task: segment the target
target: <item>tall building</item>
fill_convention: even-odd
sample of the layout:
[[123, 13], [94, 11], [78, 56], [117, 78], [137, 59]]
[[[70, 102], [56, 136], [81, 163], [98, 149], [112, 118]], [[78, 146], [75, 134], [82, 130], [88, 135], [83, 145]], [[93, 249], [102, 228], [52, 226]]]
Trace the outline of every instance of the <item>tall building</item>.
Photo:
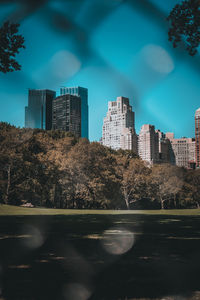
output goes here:
[[196, 154], [196, 167], [199, 168], [200, 166], [200, 108], [196, 110], [195, 115], [195, 140], [196, 144], [195, 148]]
[[70, 94], [73, 95], [79, 96], [81, 99], [81, 136], [87, 138], [88, 140], [89, 136], [89, 127], [88, 129], [89, 122], [88, 117], [89, 119], [88, 104], [88, 89], [86, 88], [81, 87], [77, 86], [78, 87], [62, 87], [60, 90], [60, 95]]
[[[156, 130], [157, 134], [158, 132], [159, 150], [159, 162], [162, 163], [166, 163], [175, 164], [175, 159], [174, 154], [171, 143], [168, 137], [164, 133], [159, 130]], [[170, 135], [169, 133], [170, 137], [173, 137]]]
[[180, 167], [190, 168], [192, 167], [190, 166], [195, 164], [195, 139], [193, 138], [185, 138], [185, 137], [177, 139], [174, 138], [174, 134], [170, 133], [166, 133], [166, 136], [168, 136], [170, 140], [174, 154], [175, 158], [175, 164]]
[[165, 134], [166, 138], [168, 138], [170, 140], [174, 139], [174, 133], [170, 132], [168, 132]]
[[77, 136], [77, 137], [81, 137], [81, 98], [77, 96], [67, 94], [55, 98], [53, 101], [53, 106], [52, 111], [53, 115], [52, 124], [52, 129], [55, 130], [62, 130], [71, 132]]
[[48, 130], [51, 130], [52, 126], [52, 102], [53, 100], [56, 96], [56, 92], [51, 90], [29, 89], [28, 96], [28, 106], [25, 107], [25, 127], [28, 128], [36, 128]]
[[120, 148], [124, 150], [126, 150], [126, 149], [134, 151], [136, 153], [138, 153], [138, 138], [136, 134], [134, 129], [132, 128], [123, 128], [121, 133], [120, 140]]
[[136, 137], [134, 122], [134, 113], [132, 110], [132, 106], [129, 105], [129, 99], [124, 97], [117, 97], [117, 101], [108, 101], [108, 111], [103, 123], [102, 136], [102, 144], [117, 150], [121, 148], [124, 149], [129, 149], [137, 152], [137, 145], [135, 148], [135, 135]]
[[139, 134], [138, 143], [138, 151], [139, 155], [142, 159], [146, 161], [150, 164], [158, 163], [159, 161], [159, 141], [158, 134], [159, 133], [155, 132], [155, 127], [152, 125], [146, 124], [142, 126]]
[[195, 138], [192, 138], [192, 139], [189, 144], [189, 155], [188, 168], [193, 169], [197, 168], [196, 167], [196, 145]]

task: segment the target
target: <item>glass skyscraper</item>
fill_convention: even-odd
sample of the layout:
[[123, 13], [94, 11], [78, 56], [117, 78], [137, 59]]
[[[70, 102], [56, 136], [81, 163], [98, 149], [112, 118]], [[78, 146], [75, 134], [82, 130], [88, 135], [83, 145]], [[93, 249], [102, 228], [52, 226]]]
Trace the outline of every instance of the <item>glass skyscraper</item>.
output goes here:
[[84, 137], [88, 139], [89, 135], [88, 130], [89, 132], [88, 125], [88, 89], [86, 88], [81, 87], [77, 86], [79, 87], [62, 87], [60, 90], [60, 95], [70, 94], [71, 95], [79, 96], [81, 99], [81, 137]]
[[52, 114], [53, 114], [52, 127], [53, 130], [59, 130], [68, 131], [74, 134], [78, 137], [81, 137], [81, 98], [78, 96], [67, 94], [55, 98], [53, 101], [53, 105]]
[[56, 92], [51, 90], [29, 89], [28, 98], [28, 106], [25, 107], [25, 127], [28, 128], [37, 128], [41, 129], [50, 130], [52, 129], [52, 102], [53, 100], [56, 96]]

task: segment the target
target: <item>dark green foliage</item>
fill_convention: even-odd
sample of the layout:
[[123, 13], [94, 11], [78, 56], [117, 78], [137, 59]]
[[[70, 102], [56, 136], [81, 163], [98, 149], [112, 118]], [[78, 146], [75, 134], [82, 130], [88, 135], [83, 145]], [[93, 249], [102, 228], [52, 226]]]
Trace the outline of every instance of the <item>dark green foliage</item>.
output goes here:
[[7, 72], [11, 72], [19, 70], [21, 70], [21, 65], [16, 61], [15, 56], [19, 53], [19, 49], [24, 48], [25, 48], [24, 43], [24, 39], [22, 35], [17, 34], [18, 32], [19, 24], [9, 23], [8, 21], [4, 23], [2, 27], [0, 27], [0, 72], [7, 73]]
[[167, 19], [170, 24], [169, 32], [168, 33], [169, 37], [169, 41], [173, 42], [173, 47], [175, 47], [182, 42], [184, 42], [186, 46], [186, 49], [191, 56], [193, 56], [197, 53], [197, 49], [200, 43], [200, 4], [199, 0], [186, 0], [175, 6], [171, 12]]
[[150, 168], [133, 152], [120, 150], [116, 151], [94, 142], [90, 143], [86, 138], [77, 140], [71, 133], [59, 131], [52, 131], [24, 129], [20, 129], [5, 123], [0, 123], [0, 202], [19, 205], [25, 202], [30, 202], [37, 206], [65, 208], [129, 209], [134, 208], [144, 209], [159, 208], [185, 208], [200, 207], [200, 170], [187, 170], [170, 165], [156, 165]]

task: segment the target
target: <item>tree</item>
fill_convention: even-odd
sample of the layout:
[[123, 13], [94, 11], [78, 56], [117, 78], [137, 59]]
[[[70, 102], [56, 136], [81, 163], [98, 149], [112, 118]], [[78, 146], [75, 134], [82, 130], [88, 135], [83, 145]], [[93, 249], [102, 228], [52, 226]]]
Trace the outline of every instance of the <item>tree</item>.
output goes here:
[[182, 188], [184, 184], [184, 182], [182, 178], [183, 177], [179, 177], [174, 171], [175, 174], [171, 176], [168, 180], [168, 182], [169, 190], [171, 194], [173, 197], [173, 203], [174, 208], [177, 208], [177, 196], [180, 191]]
[[7, 73], [7, 72], [11, 72], [19, 70], [21, 70], [21, 65], [16, 61], [15, 56], [19, 53], [19, 49], [24, 48], [25, 48], [24, 43], [24, 37], [21, 35], [17, 34], [18, 32], [19, 24], [11, 23], [8, 21], [4, 23], [2, 27], [0, 27], [0, 72]]
[[117, 160], [116, 171], [117, 175], [118, 173], [121, 190], [122, 195], [124, 199], [127, 209], [130, 209], [130, 204], [133, 203], [137, 202], [137, 201], [148, 197], [149, 186], [148, 182], [150, 171], [150, 169], [146, 167], [144, 162], [136, 157], [132, 157], [128, 152], [126, 153], [122, 153], [122, 155], [118, 155]]
[[160, 203], [160, 208], [163, 209], [167, 206], [167, 201], [168, 203], [172, 196], [173, 198], [174, 203], [176, 206], [176, 196], [181, 189], [183, 185], [183, 180], [182, 169], [178, 167], [166, 164], [162, 164], [164, 165], [154, 165], [152, 168], [152, 178], [155, 190], [157, 194], [158, 200]]
[[[119, 186], [118, 181], [115, 175], [115, 171], [116, 161], [113, 154], [109, 150], [108, 148], [94, 142], [90, 143], [85, 139], [81, 139], [71, 150], [68, 154], [68, 158], [63, 164], [64, 175], [62, 178], [62, 185], [65, 189], [65, 193], [68, 198], [68, 203], [72, 203], [72, 207], [85, 208], [107, 208], [116, 207], [118, 204]], [[110, 202], [114, 199], [113, 203]]]
[[[198, 169], [196, 170], [191, 170], [191, 171], [187, 173], [186, 180], [186, 187], [187, 187], [189, 191], [189, 196], [191, 197], [187, 197], [191, 200], [189, 201], [194, 203], [192, 204], [195, 204], [197, 208], [200, 208], [200, 170]], [[185, 196], [184, 198], [186, 198]]]
[[173, 44], [174, 49], [182, 40], [186, 45], [186, 49], [191, 56], [193, 56], [197, 53], [197, 49], [200, 43], [200, 4], [199, 0], [186, 0], [181, 3], [176, 5], [172, 10], [169, 15], [167, 19], [170, 24], [169, 32], [168, 33], [169, 39]]
[[21, 153], [17, 151], [17, 149], [20, 144], [20, 134], [19, 130], [15, 127], [3, 122], [1, 123], [0, 124], [0, 141], [1, 145], [0, 150], [0, 168], [2, 173], [4, 184], [4, 196], [2, 197], [4, 202], [7, 203], [9, 202], [10, 194], [11, 190], [13, 190], [13, 169], [18, 165], [18, 161], [22, 160], [21, 159]]

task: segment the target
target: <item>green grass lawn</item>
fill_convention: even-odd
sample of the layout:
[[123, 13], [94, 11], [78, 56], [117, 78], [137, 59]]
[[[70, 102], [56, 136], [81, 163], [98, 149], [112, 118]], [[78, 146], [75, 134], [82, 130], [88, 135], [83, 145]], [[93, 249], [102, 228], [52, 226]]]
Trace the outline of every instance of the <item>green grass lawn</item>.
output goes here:
[[0, 205], [0, 216], [7, 215], [78, 215], [91, 214], [91, 215], [95, 214], [99, 215], [103, 214], [107, 215], [112, 214], [116, 215], [125, 214], [135, 214], [156, 215], [177, 215], [190, 216], [200, 215], [200, 209], [183, 209], [171, 210], [167, 209], [163, 210], [89, 210], [81, 209], [83, 210], [73, 209], [62, 209], [34, 208], [25, 208], [17, 206], [5, 205]]
[[9, 300], [129, 300], [133, 299], [142, 300], [200, 300], [200, 285], [199, 280], [200, 260], [199, 256], [200, 244], [200, 210], [129, 211], [89, 210], [69, 210], [37, 208], [25, 208], [1, 205], [0, 210], [0, 299]]

